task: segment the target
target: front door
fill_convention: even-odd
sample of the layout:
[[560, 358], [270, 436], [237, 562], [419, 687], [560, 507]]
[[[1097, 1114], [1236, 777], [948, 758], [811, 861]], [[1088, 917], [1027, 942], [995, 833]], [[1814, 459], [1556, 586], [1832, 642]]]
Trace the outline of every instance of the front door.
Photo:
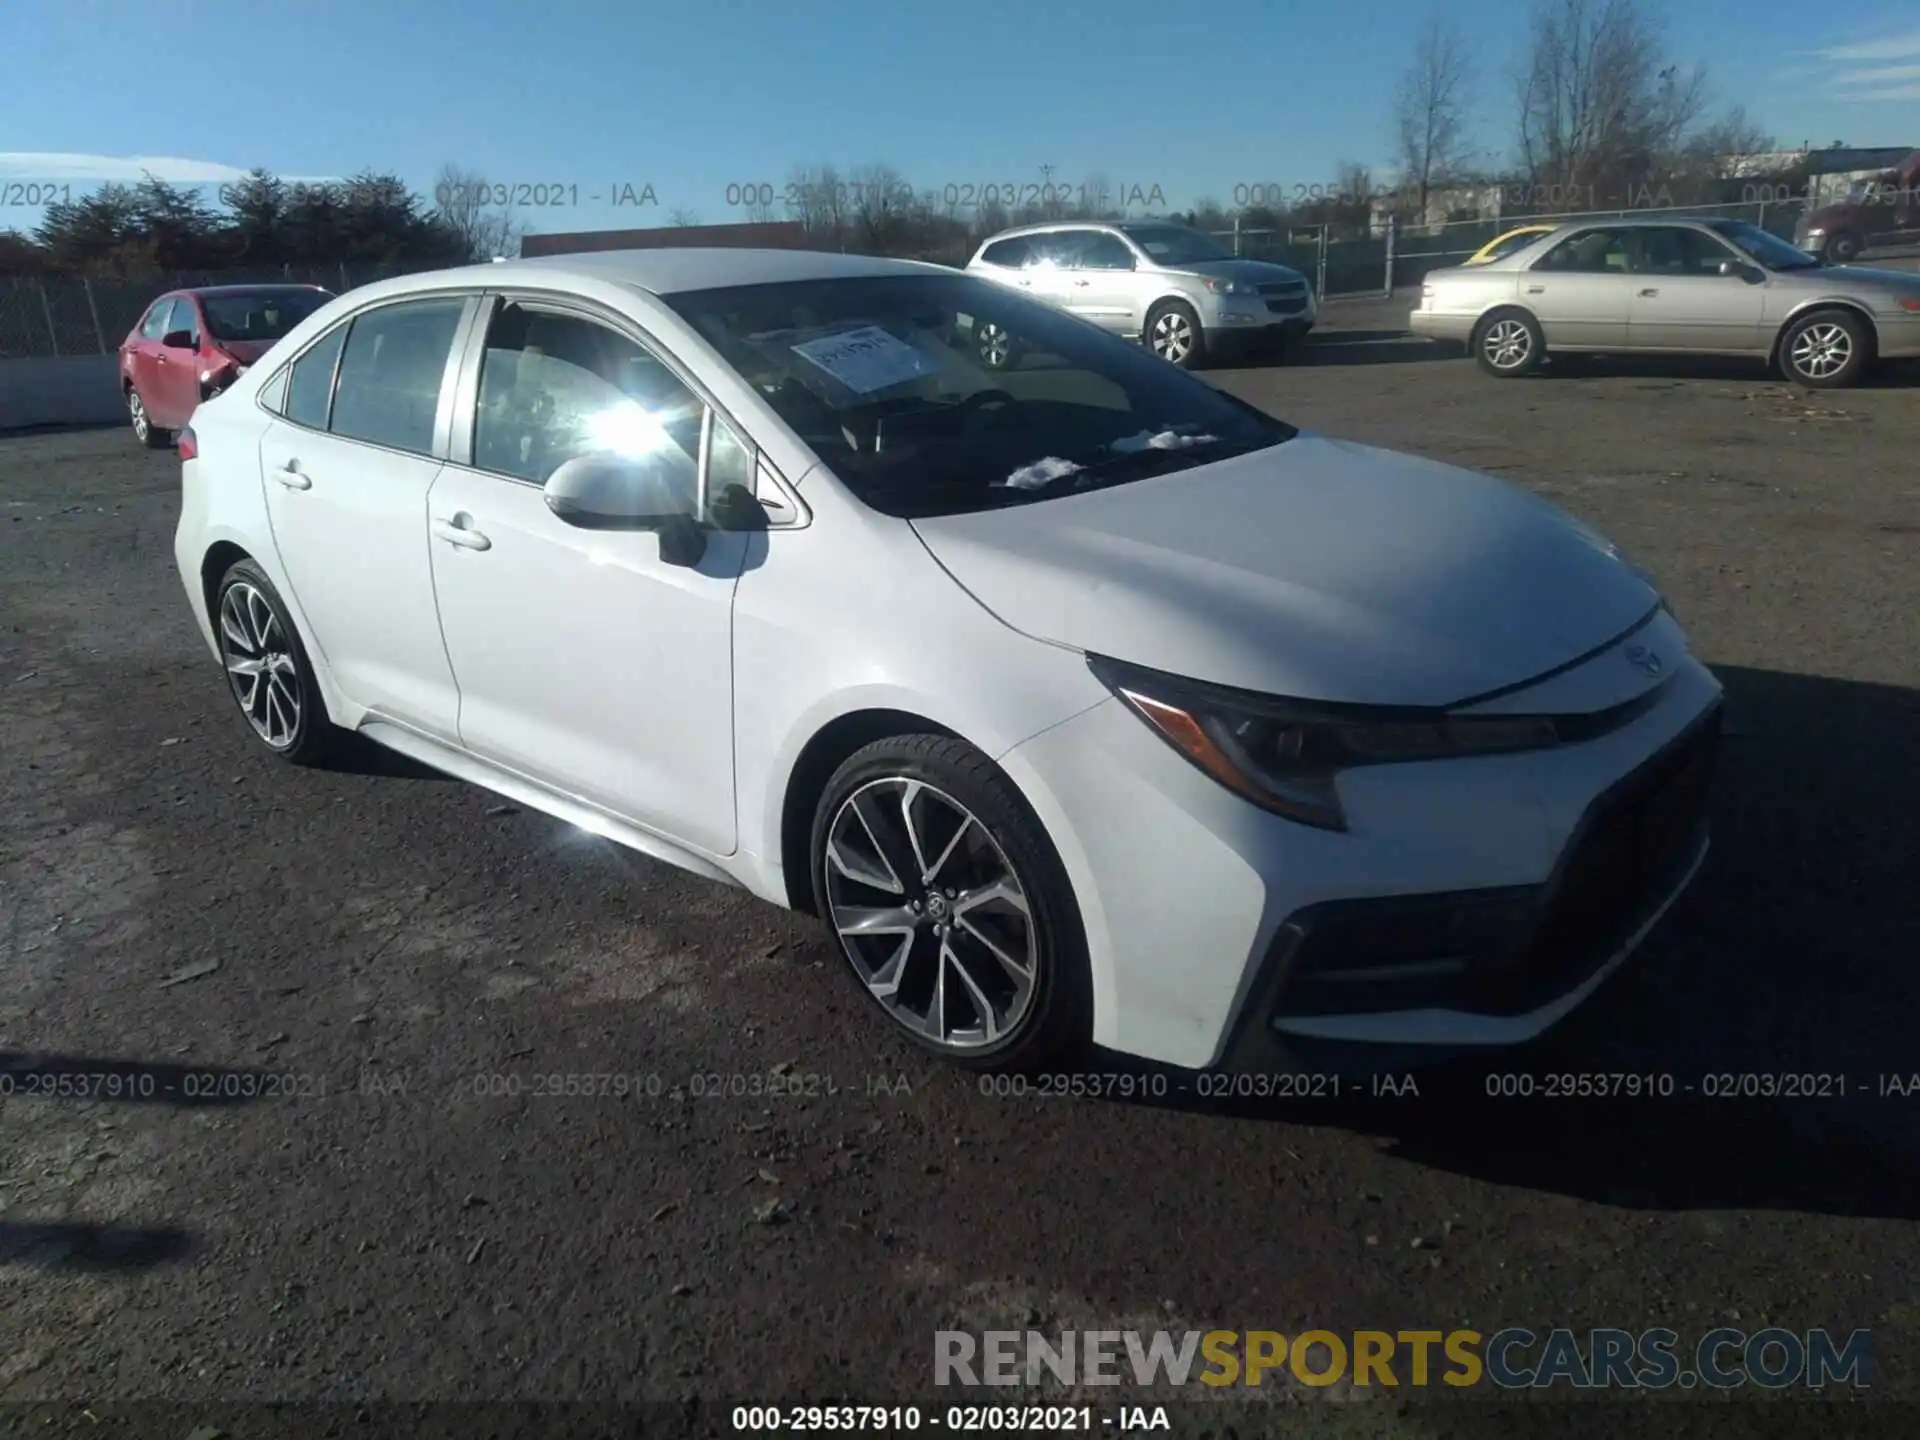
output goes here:
[[166, 322], [166, 336], [175, 337], [184, 332], [192, 342], [186, 347], [162, 344], [154, 346], [155, 361], [150, 391], [142, 391], [152, 421], [163, 429], [178, 430], [187, 424], [199, 400], [199, 345], [203, 331], [195, 301], [184, 295], [176, 298], [170, 318]]
[[646, 828], [720, 856], [736, 848], [731, 640], [732, 603], [751, 532], [708, 530], [705, 553], [691, 566], [666, 559], [657, 534], [576, 528], [547, 507], [542, 485], [568, 458], [637, 447], [683, 459], [689, 493], [697, 493], [703, 425], [710, 490], [733, 480], [753, 488], [755, 456], [664, 362], [633, 338], [593, 317], [546, 305], [502, 303], [487, 330], [467, 463], [450, 463], [434, 484], [428, 506], [432, 569], [446, 647], [459, 688], [460, 741], [473, 753]]
[[280, 412], [259, 443], [262, 478], [276, 549], [316, 650], [350, 700], [447, 741], [457, 739], [457, 696], [437, 617], [428, 546], [428, 495], [442, 462], [435, 458], [439, 397], [451, 371], [453, 343], [468, 302], [464, 297], [435, 297], [373, 308], [334, 330], [296, 361]]
[[[1764, 349], [1762, 327], [1768, 286], [1759, 267], [1714, 237], [1688, 226], [1648, 227], [1637, 231], [1628, 342], [1635, 349], [1749, 353]], [[1734, 273], [1720, 274], [1722, 264], [1732, 264]]]
[[1579, 232], [1553, 248], [1520, 276], [1520, 302], [1539, 319], [1549, 350], [1617, 349], [1626, 347], [1633, 279], [1629, 270], [1629, 247], [1626, 229], [1601, 229]]
[[1104, 232], [1089, 232], [1070, 257], [1067, 291], [1067, 309], [1112, 333], [1130, 336], [1139, 333], [1142, 320], [1136, 295], [1137, 279], [1134, 254], [1120, 237]]

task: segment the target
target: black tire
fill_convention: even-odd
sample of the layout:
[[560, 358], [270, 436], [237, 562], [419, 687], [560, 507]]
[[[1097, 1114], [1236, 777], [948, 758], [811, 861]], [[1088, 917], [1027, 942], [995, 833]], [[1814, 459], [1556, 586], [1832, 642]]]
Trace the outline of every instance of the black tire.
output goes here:
[[1844, 388], [1858, 383], [1874, 360], [1874, 334], [1868, 325], [1853, 312], [1842, 309], [1819, 309], [1795, 318], [1781, 334], [1777, 354], [1779, 369], [1790, 380], [1809, 389]]
[[1822, 250], [1822, 258], [1831, 264], [1840, 265], [1849, 264], [1858, 258], [1864, 247], [1860, 237], [1849, 231], [1841, 230], [1827, 237]]
[[[819, 799], [813, 820], [809, 853], [815, 906], [847, 965], [849, 977], [895, 1031], [942, 1059], [970, 1070], [1026, 1072], [1075, 1059], [1091, 1037], [1091, 983], [1083, 927], [1064, 867], [1038, 819], [1005, 773], [973, 746], [950, 736], [915, 734], [879, 739], [856, 752], [838, 768]], [[848, 904], [901, 908], [917, 905], [895, 986], [902, 1008], [911, 1012], [924, 995], [926, 1014], [933, 1014], [932, 982], [953, 973], [939, 950], [944, 937], [975, 962], [967, 971], [991, 1002], [1012, 972], [995, 968], [980, 935], [984, 929], [1012, 951], [1027, 943], [1032, 979], [1022, 1008], [995, 1037], [985, 1025], [952, 1026], [956, 1042], [938, 1040], [889, 1007], [868, 982], [867, 974], [880, 969], [901, 931], [847, 937], [834, 922]], [[1008, 925], [1009, 906], [995, 915], [974, 911], [975, 922], [947, 905], [967, 901], [969, 876], [987, 877], [1004, 864], [1025, 897], [1025, 923]], [[944, 850], [933, 877], [958, 876], [957, 900], [939, 908], [949, 928], [937, 934], [933, 908], [939, 891], [905, 870], [915, 854], [899, 816], [911, 806], [926, 850]], [[829, 840], [842, 820], [872, 843], [855, 842], [902, 883], [884, 888], [853, 879], [829, 859]], [[982, 1013], [963, 977], [956, 977], [952, 994], [964, 1010], [949, 1002], [941, 1021]], [[972, 818], [973, 829], [959, 823], [953, 804]], [[907, 782], [932, 789], [908, 799]]]
[[1537, 320], [1528, 312], [1515, 306], [1494, 310], [1480, 320], [1474, 331], [1471, 349], [1482, 370], [1501, 378], [1515, 378], [1535, 373], [1546, 358], [1545, 336]]
[[[257, 743], [292, 763], [305, 766], [320, 766], [338, 754], [348, 735], [332, 723], [305, 647], [278, 592], [259, 565], [245, 558], [226, 570], [214, 592], [212, 622], [235, 703]], [[273, 659], [276, 679], [266, 675], [245, 676], [232, 670], [234, 660], [253, 660], [257, 655]], [[267, 643], [244, 646], [237, 642], [228, 618], [256, 636], [264, 629]], [[276, 714], [284, 724], [288, 694], [297, 700], [297, 713], [281, 738], [272, 734]], [[250, 677], [266, 687], [265, 692], [249, 689]], [[229, 617], [230, 602], [236, 611]]]
[[146, 411], [144, 401], [135, 388], [129, 385], [125, 393], [131, 425], [136, 436], [146, 448], [157, 450], [171, 448], [175, 442], [173, 432], [161, 428], [153, 424]]
[[[1195, 310], [1184, 301], [1166, 300], [1158, 303], [1148, 313], [1142, 332], [1142, 343], [1153, 354], [1180, 368], [1190, 370], [1201, 368], [1207, 362], [1208, 346], [1206, 334]], [[1185, 336], [1185, 350], [1177, 349], [1176, 336]], [[1160, 334], [1164, 326], [1168, 334]]]
[[995, 321], [975, 321], [973, 338], [976, 355], [983, 367], [991, 371], [1001, 371], [1018, 367], [1025, 354], [1025, 347], [1020, 340]]

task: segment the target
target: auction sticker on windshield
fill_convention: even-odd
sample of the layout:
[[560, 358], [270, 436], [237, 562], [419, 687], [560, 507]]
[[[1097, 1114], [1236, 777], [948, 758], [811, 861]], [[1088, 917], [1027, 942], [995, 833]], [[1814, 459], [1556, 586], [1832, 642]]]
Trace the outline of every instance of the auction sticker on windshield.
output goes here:
[[924, 354], [880, 327], [870, 325], [792, 346], [792, 350], [856, 393], [866, 394], [937, 372]]

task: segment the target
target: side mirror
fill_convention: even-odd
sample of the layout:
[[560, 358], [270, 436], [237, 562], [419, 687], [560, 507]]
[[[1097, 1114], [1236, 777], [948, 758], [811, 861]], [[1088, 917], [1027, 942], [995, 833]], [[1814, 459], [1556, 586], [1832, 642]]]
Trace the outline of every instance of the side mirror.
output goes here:
[[1718, 273], [1723, 276], [1740, 278], [1747, 283], [1757, 283], [1764, 278], [1764, 273], [1756, 267], [1739, 262], [1729, 260], [1720, 262]]
[[175, 330], [167, 333], [162, 340], [162, 345], [166, 348], [192, 350], [196, 348], [196, 342], [191, 332], [186, 330]]
[[564, 522], [585, 529], [657, 532], [660, 536], [661, 558], [668, 563], [686, 566], [696, 565], [706, 552], [706, 535], [696, 516], [696, 478], [693, 464], [681, 453], [670, 451], [634, 456], [603, 452], [572, 458], [556, 469], [543, 488], [549, 509]]

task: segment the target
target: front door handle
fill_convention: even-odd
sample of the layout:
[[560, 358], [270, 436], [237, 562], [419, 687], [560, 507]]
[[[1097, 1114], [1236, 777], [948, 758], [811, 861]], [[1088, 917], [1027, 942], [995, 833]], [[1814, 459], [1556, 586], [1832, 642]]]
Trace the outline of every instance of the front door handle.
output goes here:
[[1091, 282], [1085, 279], [1078, 279], [1073, 282], [1077, 287], [1085, 287], [1089, 286]]
[[484, 535], [471, 527], [471, 517], [462, 512], [450, 520], [435, 520], [432, 527], [434, 535], [460, 547], [478, 551], [490, 550], [491, 541]]
[[293, 490], [309, 490], [312, 486], [312, 480], [300, 471], [297, 460], [290, 460], [285, 467], [270, 472], [273, 478], [284, 487]]
[[1657, 288], [1643, 288], [1638, 291], [1638, 295], [1643, 298], [1649, 298], [1656, 297], [1659, 292]]

